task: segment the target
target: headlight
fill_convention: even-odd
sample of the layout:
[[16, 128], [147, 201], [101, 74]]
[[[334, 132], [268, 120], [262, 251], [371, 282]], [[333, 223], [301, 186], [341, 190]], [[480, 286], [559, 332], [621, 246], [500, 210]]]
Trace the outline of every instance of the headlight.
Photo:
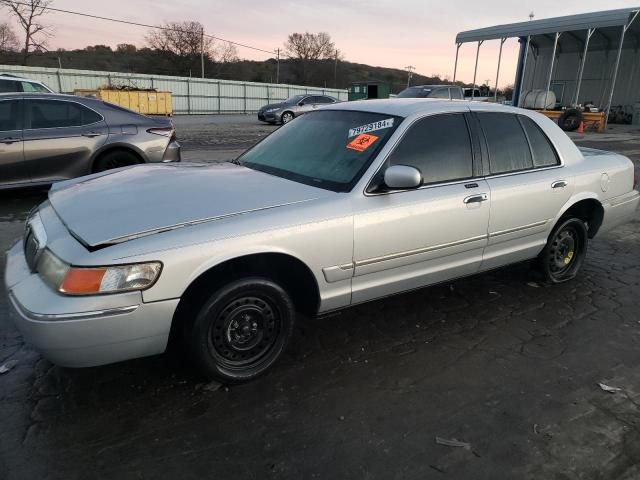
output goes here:
[[85, 295], [114, 293], [147, 289], [155, 283], [161, 271], [161, 263], [157, 262], [138, 264], [101, 267], [72, 267], [61, 260], [48, 250], [44, 250], [38, 262], [37, 270], [45, 282], [57, 291], [69, 295]]
[[266, 113], [271, 113], [275, 112], [279, 110], [279, 108], [271, 108], [266, 110]]

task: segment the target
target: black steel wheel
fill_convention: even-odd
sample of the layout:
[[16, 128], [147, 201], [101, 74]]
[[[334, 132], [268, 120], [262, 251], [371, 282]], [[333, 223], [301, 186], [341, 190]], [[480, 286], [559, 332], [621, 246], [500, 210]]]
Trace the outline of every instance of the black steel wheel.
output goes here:
[[555, 284], [564, 282], [574, 278], [582, 265], [586, 255], [588, 238], [586, 224], [580, 219], [572, 217], [562, 219], [554, 229], [551, 234], [546, 245], [539, 258], [543, 275], [548, 283]]
[[294, 114], [291, 112], [287, 111], [283, 113], [281, 117], [281, 121], [283, 125], [290, 122], [290, 121], [294, 119]]
[[250, 380], [264, 373], [274, 364], [284, 351], [292, 334], [295, 317], [293, 302], [285, 290], [269, 279], [256, 277], [238, 280], [218, 290], [207, 299], [197, 315], [188, 338], [191, 350], [198, 364], [205, 375], [226, 383], [237, 383]]
[[93, 173], [101, 172], [112, 169], [134, 165], [140, 163], [139, 158], [134, 154], [125, 150], [112, 150], [101, 155], [95, 162], [93, 168]]

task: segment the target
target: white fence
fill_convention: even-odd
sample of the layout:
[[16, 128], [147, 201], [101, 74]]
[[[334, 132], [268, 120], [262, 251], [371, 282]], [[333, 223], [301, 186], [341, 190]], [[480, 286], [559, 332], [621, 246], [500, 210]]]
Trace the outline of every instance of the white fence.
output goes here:
[[265, 104], [280, 101], [297, 94], [326, 94], [343, 100], [347, 100], [347, 90], [327, 89], [291, 85], [248, 82], [128, 73], [18, 66], [0, 65], [0, 72], [9, 73], [42, 81], [54, 90], [64, 93], [72, 93], [77, 89], [96, 89], [103, 85], [130, 86], [138, 88], [153, 88], [172, 93], [174, 114], [184, 114], [247, 113], [256, 111]]

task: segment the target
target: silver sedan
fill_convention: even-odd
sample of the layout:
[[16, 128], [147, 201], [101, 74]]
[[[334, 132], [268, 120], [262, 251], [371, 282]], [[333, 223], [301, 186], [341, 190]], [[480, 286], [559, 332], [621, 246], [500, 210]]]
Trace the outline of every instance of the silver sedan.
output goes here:
[[397, 99], [345, 103], [321, 109], [280, 128], [231, 164], [136, 166], [55, 184], [45, 202], [29, 216], [24, 235], [7, 254], [6, 283], [19, 330], [52, 362], [73, 368], [99, 365], [163, 352], [171, 335], [181, 338], [197, 364], [207, 376], [229, 382], [247, 381], [267, 371], [286, 349], [296, 319], [326, 313], [379, 298], [535, 258], [543, 278], [553, 285], [577, 276], [592, 238], [632, 218], [640, 200], [630, 160], [614, 153], [578, 149], [554, 122], [534, 112], [489, 104], [413, 99]]

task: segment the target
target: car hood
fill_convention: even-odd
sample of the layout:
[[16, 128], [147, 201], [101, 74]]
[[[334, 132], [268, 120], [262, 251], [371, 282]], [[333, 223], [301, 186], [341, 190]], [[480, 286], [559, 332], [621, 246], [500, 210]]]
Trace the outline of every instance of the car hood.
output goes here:
[[269, 104], [261, 108], [260, 110], [263, 111], [270, 109], [276, 108], [279, 109], [284, 107], [288, 105], [287, 103], [277, 103], [275, 104]]
[[205, 222], [212, 222], [219, 219], [314, 200], [331, 192], [291, 181], [230, 163], [213, 165], [192, 164], [142, 165], [110, 171], [55, 184], [49, 192], [49, 200], [55, 211], [74, 237], [90, 248], [119, 243], [144, 236]]

